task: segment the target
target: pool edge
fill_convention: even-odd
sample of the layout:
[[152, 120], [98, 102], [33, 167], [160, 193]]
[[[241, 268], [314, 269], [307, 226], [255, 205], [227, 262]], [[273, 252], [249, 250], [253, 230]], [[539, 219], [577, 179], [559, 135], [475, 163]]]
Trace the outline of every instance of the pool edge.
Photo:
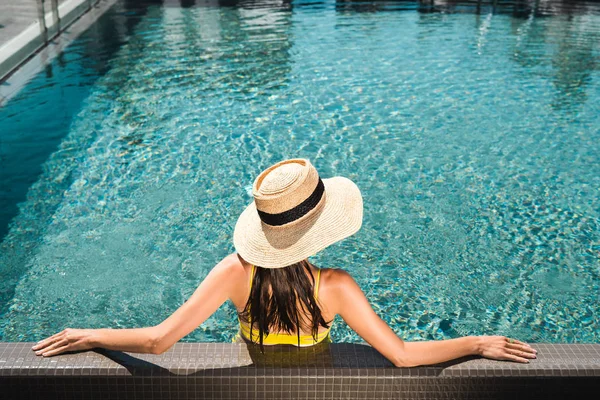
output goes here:
[[36, 357], [31, 349], [32, 343], [0, 343], [0, 391], [9, 398], [217, 398], [239, 399], [258, 398], [344, 399], [421, 398], [577, 398], [600, 388], [600, 344], [535, 344], [540, 356], [529, 364], [502, 362], [473, 357], [431, 366], [408, 368], [396, 368], [368, 345], [337, 343], [316, 351], [285, 347], [264, 354], [244, 344], [214, 343], [179, 343], [162, 355], [139, 354], [102, 350], [97, 350], [48, 358]]
[[118, 0], [97, 0], [89, 7], [91, 3], [87, 0], [71, 0], [60, 5], [58, 9], [60, 20], [60, 31], [57, 35], [58, 24], [54, 23], [51, 11], [45, 14], [47, 33], [49, 40], [45, 42], [38, 22], [31, 23], [29, 27], [0, 47], [0, 107], [7, 103], [27, 82], [53, 60], [66, 47], [90, 26]]

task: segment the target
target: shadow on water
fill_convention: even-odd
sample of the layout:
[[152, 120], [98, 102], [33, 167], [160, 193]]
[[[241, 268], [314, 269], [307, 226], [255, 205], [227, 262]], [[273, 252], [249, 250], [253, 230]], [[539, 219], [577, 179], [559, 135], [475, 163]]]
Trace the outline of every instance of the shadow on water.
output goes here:
[[13, 297], [16, 284], [24, 272], [25, 261], [60, 202], [63, 192], [69, 187], [71, 180], [69, 175], [53, 181], [53, 186], [41, 188], [47, 195], [43, 205], [44, 213], [37, 213], [16, 228], [26, 239], [18, 241], [21, 246], [16, 252], [5, 247], [12, 246], [4, 241], [11, 228], [11, 222], [19, 212], [19, 204], [25, 201], [29, 189], [44, 171], [44, 164], [66, 136], [96, 81], [110, 71], [110, 61], [123, 45], [127, 43], [137, 24], [143, 17], [150, 6], [161, 5], [162, 1], [144, 1], [124, 0], [119, 2], [103, 15], [48, 66], [27, 84], [24, 89], [0, 110], [0, 275], [2, 279], [0, 286], [0, 317], [6, 313], [9, 300]]
[[78, 114], [84, 100], [97, 80], [108, 72], [110, 66], [109, 62], [125, 42], [145, 13], [148, 6], [162, 3], [158, 1], [139, 2], [132, 0], [126, 0], [121, 3], [126, 16], [112, 8], [70, 46], [76, 48], [77, 54], [68, 54], [62, 53], [25, 87], [26, 96], [18, 95], [0, 110], [0, 122], [2, 129], [0, 136], [0, 243], [8, 231], [10, 221], [18, 212], [18, 203], [24, 201], [28, 189], [37, 179], [48, 156], [56, 150], [59, 143], [68, 132], [74, 117]]

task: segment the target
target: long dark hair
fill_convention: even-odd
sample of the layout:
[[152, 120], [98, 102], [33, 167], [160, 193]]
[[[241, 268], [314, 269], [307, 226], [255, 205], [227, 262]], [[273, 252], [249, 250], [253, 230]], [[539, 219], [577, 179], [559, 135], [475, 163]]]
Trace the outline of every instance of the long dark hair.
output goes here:
[[[252, 321], [252, 325], [258, 327], [260, 349], [264, 353], [263, 336], [268, 336], [270, 328], [276, 332], [298, 333], [298, 346], [300, 346], [300, 333], [301, 327], [309, 328], [316, 342], [319, 325], [329, 329], [329, 325], [324, 319], [320, 308], [314, 296], [314, 287], [315, 281], [309, 262], [304, 260], [283, 268], [269, 269], [256, 266], [255, 274], [253, 278], [252, 289], [244, 309], [239, 315], [240, 320], [245, 322]], [[250, 326], [250, 341], [252, 341], [252, 326]], [[310, 280], [305, 271], [305, 270], [309, 272]]]

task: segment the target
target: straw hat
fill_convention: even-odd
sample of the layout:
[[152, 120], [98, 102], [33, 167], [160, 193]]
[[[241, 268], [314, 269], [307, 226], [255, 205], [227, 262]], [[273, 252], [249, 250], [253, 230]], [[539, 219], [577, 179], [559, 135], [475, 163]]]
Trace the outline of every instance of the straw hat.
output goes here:
[[363, 206], [361, 194], [357, 186], [347, 178], [337, 177], [321, 180], [315, 168], [305, 159], [293, 159], [280, 162], [268, 168], [258, 176], [253, 185], [254, 201], [241, 214], [236, 224], [234, 232], [234, 245], [238, 253], [249, 263], [266, 268], [281, 268], [303, 260], [332, 244], [349, 236], [358, 231], [362, 223]]

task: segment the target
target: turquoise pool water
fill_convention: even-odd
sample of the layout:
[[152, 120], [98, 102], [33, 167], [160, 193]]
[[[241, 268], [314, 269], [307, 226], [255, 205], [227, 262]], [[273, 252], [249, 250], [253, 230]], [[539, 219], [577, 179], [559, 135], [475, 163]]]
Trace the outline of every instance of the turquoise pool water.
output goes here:
[[[251, 181], [262, 169], [286, 157], [307, 157], [325, 177], [344, 175], [356, 181], [365, 199], [365, 222], [359, 234], [322, 252], [312, 260], [319, 266], [344, 268], [354, 275], [378, 313], [405, 339], [439, 339], [471, 334], [502, 334], [537, 342], [600, 342], [600, 12], [594, 3], [555, 13], [483, 9], [476, 15], [471, 5], [433, 10], [414, 3], [326, 3], [248, 3], [236, 6], [184, 7], [148, 3], [138, 7], [120, 2], [0, 111], [0, 141], [5, 228], [0, 246], [1, 298], [0, 341], [36, 340], [66, 327], [138, 327], [159, 323], [185, 301], [216, 262], [232, 250], [232, 231], [237, 216], [250, 201]], [[230, 341], [237, 329], [234, 308], [228, 303], [184, 341]], [[338, 319], [332, 331], [334, 342], [360, 340]]]

